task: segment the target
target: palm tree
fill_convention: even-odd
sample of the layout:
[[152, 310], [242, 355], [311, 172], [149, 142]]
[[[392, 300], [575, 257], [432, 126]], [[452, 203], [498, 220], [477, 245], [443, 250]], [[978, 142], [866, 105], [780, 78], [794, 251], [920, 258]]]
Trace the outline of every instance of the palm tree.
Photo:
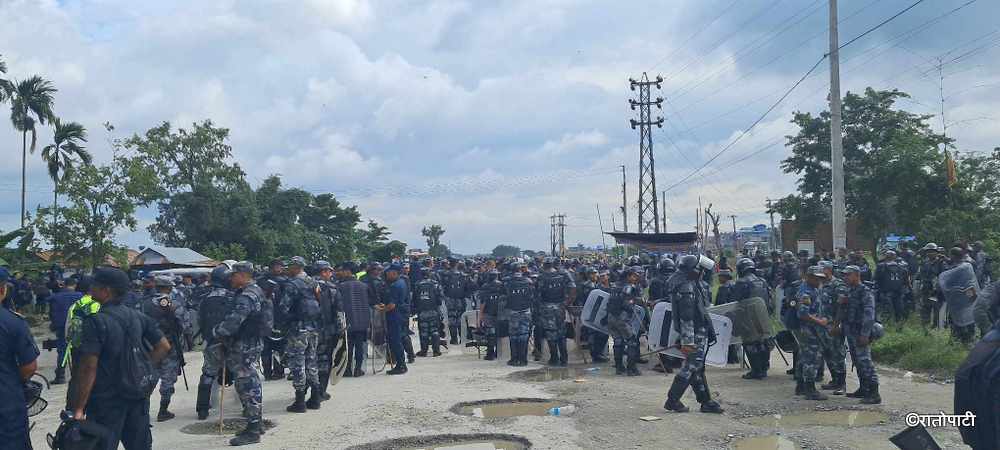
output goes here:
[[[80, 144], [87, 141], [86, 130], [81, 124], [74, 122], [62, 123], [59, 118], [54, 118], [52, 122], [54, 129], [54, 143], [47, 146], [42, 150], [41, 157], [47, 164], [50, 177], [54, 183], [53, 224], [53, 237], [59, 236], [55, 231], [58, 224], [58, 195], [59, 183], [68, 171], [72, 170], [77, 162], [87, 165], [91, 163], [92, 159], [88, 151]], [[53, 253], [57, 243], [53, 241]]]
[[43, 125], [55, 117], [52, 111], [53, 95], [56, 91], [51, 82], [36, 75], [24, 80], [12, 83], [8, 94], [11, 104], [11, 121], [15, 129], [22, 133], [22, 178], [21, 201], [21, 227], [24, 227], [25, 215], [26, 175], [27, 137], [30, 131], [31, 137], [31, 143], [30, 148], [33, 153], [37, 142], [36, 123]]

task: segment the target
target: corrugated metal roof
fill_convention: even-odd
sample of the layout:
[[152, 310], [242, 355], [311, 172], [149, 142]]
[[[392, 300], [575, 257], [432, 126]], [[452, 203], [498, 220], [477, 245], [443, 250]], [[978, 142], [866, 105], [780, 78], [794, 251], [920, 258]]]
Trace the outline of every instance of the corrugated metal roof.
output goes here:
[[133, 261], [133, 265], [143, 265], [144, 256], [149, 252], [154, 252], [160, 255], [170, 264], [187, 265], [214, 265], [215, 261], [208, 257], [188, 248], [160, 247], [148, 247], [138, 254]]

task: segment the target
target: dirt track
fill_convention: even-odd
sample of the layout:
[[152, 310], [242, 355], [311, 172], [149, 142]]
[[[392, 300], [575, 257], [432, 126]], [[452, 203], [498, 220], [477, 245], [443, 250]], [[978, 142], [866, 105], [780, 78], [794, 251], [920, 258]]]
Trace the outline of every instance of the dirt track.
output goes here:
[[[383, 374], [344, 379], [330, 389], [334, 398], [319, 411], [293, 415], [283, 410], [293, 397], [290, 381], [269, 381], [264, 384], [264, 416], [277, 424], [267, 432], [257, 449], [333, 449], [407, 436], [445, 433], [505, 433], [526, 437], [535, 448], [646, 448], [665, 449], [732, 448], [740, 437], [781, 434], [802, 448], [863, 449], [893, 449], [888, 437], [905, 428], [902, 416], [909, 412], [935, 413], [952, 409], [952, 386], [905, 379], [897, 370], [880, 370], [884, 404], [870, 409], [887, 413], [887, 422], [870, 426], [790, 426], [784, 429], [749, 424], [749, 417], [808, 412], [820, 409], [861, 409], [855, 400], [832, 396], [830, 401], [813, 402], [792, 398], [793, 384], [780, 357], [773, 355], [771, 377], [763, 381], [746, 381], [739, 378], [744, 371], [738, 367], [709, 368], [707, 374], [712, 390], [727, 411], [722, 416], [701, 414], [690, 390], [683, 400], [693, 411], [686, 414], [668, 413], [661, 409], [671, 378], [646, 369], [641, 377], [614, 377], [612, 367], [584, 365], [570, 343], [572, 368], [601, 367], [598, 372], [586, 372], [579, 383], [575, 374], [564, 380], [532, 381], [510, 373], [545, 367], [539, 363], [530, 363], [528, 368], [512, 368], [501, 362], [479, 361], [474, 350], [455, 350], [439, 358], [419, 358], [406, 376], [390, 377]], [[229, 436], [195, 435], [180, 432], [181, 428], [196, 422], [194, 409], [195, 389], [202, 359], [200, 353], [187, 353], [187, 372], [192, 391], [185, 392], [181, 381], [172, 408], [178, 418], [164, 423], [153, 423], [154, 448], [175, 450], [225, 448]], [[475, 418], [449, 411], [456, 403], [499, 398], [555, 398], [580, 409], [570, 417]], [[51, 401], [49, 409], [39, 416], [32, 437], [36, 449], [46, 448], [44, 434], [55, 430], [65, 386], [58, 386], [43, 395]], [[943, 448], [961, 447], [961, 439], [956, 430], [940, 429], [931, 431]], [[231, 389], [226, 392], [226, 417], [239, 417], [239, 408]], [[52, 371], [55, 352], [43, 352], [39, 370], [48, 377]], [[662, 420], [650, 422], [639, 421], [641, 416], [660, 416]], [[159, 398], [155, 392], [152, 399], [154, 416]], [[857, 379], [849, 377], [849, 388], [857, 387]], [[219, 419], [214, 408], [212, 419]]]

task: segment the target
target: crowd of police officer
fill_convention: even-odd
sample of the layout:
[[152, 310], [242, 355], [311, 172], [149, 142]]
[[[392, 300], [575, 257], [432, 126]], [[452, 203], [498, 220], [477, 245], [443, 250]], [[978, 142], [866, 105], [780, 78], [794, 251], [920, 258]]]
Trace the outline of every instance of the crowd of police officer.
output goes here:
[[[204, 363], [197, 386], [197, 419], [208, 419], [213, 385], [235, 386], [248, 425], [230, 441], [235, 446], [259, 442], [262, 434], [262, 380], [291, 379], [295, 399], [286, 411], [300, 413], [321, 408], [333, 376], [363, 377], [370, 341], [386, 344], [391, 375], [405, 374], [418, 357], [437, 357], [450, 345], [485, 345], [487, 362], [498, 359], [500, 338], [509, 338], [509, 366], [527, 366], [529, 353], [539, 362], [547, 346], [550, 367], [568, 365], [567, 334], [573, 332], [594, 363], [608, 362], [609, 337], [616, 375], [638, 376], [644, 360], [639, 338], [648, 333], [650, 316], [657, 303], [669, 301], [679, 359], [658, 354], [654, 370], [675, 374], [663, 408], [681, 413], [690, 410], [679, 400], [690, 386], [704, 413], [722, 413], [721, 405], [713, 399], [705, 373], [705, 357], [717, 338], [708, 307], [734, 302], [745, 320], [734, 327], [750, 369], [742, 378], [752, 380], [767, 378], [772, 350], [777, 345], [792, 351], [795, 394], [811, 400], [827, 399], [816, 386], [828, 369], [832, 381], [820, 387], [873, 405], [882, 402], [869, 344], [881, 335], [881, 321], [903, 322], [918, 306], [922, 323], [935, 327], [946, 303], [946, 323], [956, 338], [968, 343], [978, 327], [985, 333], [997, 319], [1000, 295], [981, 243], [944, 250], [931, 242], [915, 252], [906, 247], [884, 252], [873, 270], [861, 253], [741, 255], [732, 269], [723, 257], [718, 264], [706, 254], [664, 255], [656, 260], [633, 257], [619, 262], [536, 258], [419, 259], [358, 267], [350, 261], [334, 266], [325, 261], [308, 262], [303, 258], [276, 259], [260, 270], [248, 262], [220, 264], [206, 277], [147, 276], [133, 282], [118, 269], [99, 269], [94, 275], [63, 283], [69, 288], [84, 286], [60, 320], [58, 379], [67, 365], [73, 374], [66, 406], [74, 419], [90, 418], [109, 428], [109, 448], [151, 445], [151, 434], [131, 430], [145, 421], [148, 430], [148, 400], [119, 399], [108, 384], [121, 374], [113, 355], [128, 349], [121, 339], [142, 339], [154, 364], [160, 399], [157, 422], [174, 419], [170, 406], [179, 376], [186, 382], [184, 354], [202, 344]], [[607, 292], [607, 335], [592, 328], [571, 326], [594, 290]], [[846, 357], [850, 356], [861, 384], [855, 392], [846, 392]], [[772, 333], [769, 317], [779, 315], [787, 331]], [[410, 319], [415, 319], [420, 351], [412, 345]], [[719, 277], [714, 302], [710, 287], [713, 275]]]

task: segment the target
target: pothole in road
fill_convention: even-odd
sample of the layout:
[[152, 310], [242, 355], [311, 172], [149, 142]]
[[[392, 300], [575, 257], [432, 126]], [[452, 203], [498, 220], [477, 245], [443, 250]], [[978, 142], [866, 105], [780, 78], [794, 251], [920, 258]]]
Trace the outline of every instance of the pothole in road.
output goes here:
[[733, 443], [734, 450], [797, 450], [800, 448], [794, 442], [784, 437], [775, 435], [773, 436], [762, 436], [739, 439]]
[[544, 382], [566, 380], [579, 380], [588, 377], [592, 377], [600, 374], [600, 368], [541, 368], [515, 372], [508, 375], [511, 379], [516, 381], [537, 382]]
[[398, 438], [348, 447], [348, 450], [371, 450], [392, 448], [392, 449], [415, 450], [419, 449], [426, 450], [510, 450], [524, 450], [529, 449], [533, 446], [528, 439], [520, 436], [505, 434], [444, 434], [440, 435], [417, 436]]
[[465, 402], [457, 404], [450, 409], [453, 413], [481, 418], [500, 418], [524, 416], [545, 416], [551, 408], [565, 406], [565, 402], [550, 399], [530, 398], [513, 398], [509, 399], [495, 399], [472, 402]]
[[823, 411], [784, 415], [778, 414], [748, 418], [747, 422], [752, 425], [767, 427], [827, 426], [850, 427], [859, 427], [876, 425], [888, 422], [888, 414], [878, 411], [843, 410]]
[[[223, 420], [222, 433], [220, 433], [219, 421], [201, 421], [184, 426], [179, 430], [183, 433], [197, 435], [234, 435], [246, 427], [247, 420], [243, 418], [232, 418]], [[261, 425], [264, 430], [269, 430], [275, 427], [275, 423], [267, 419], [263, 419]]]

